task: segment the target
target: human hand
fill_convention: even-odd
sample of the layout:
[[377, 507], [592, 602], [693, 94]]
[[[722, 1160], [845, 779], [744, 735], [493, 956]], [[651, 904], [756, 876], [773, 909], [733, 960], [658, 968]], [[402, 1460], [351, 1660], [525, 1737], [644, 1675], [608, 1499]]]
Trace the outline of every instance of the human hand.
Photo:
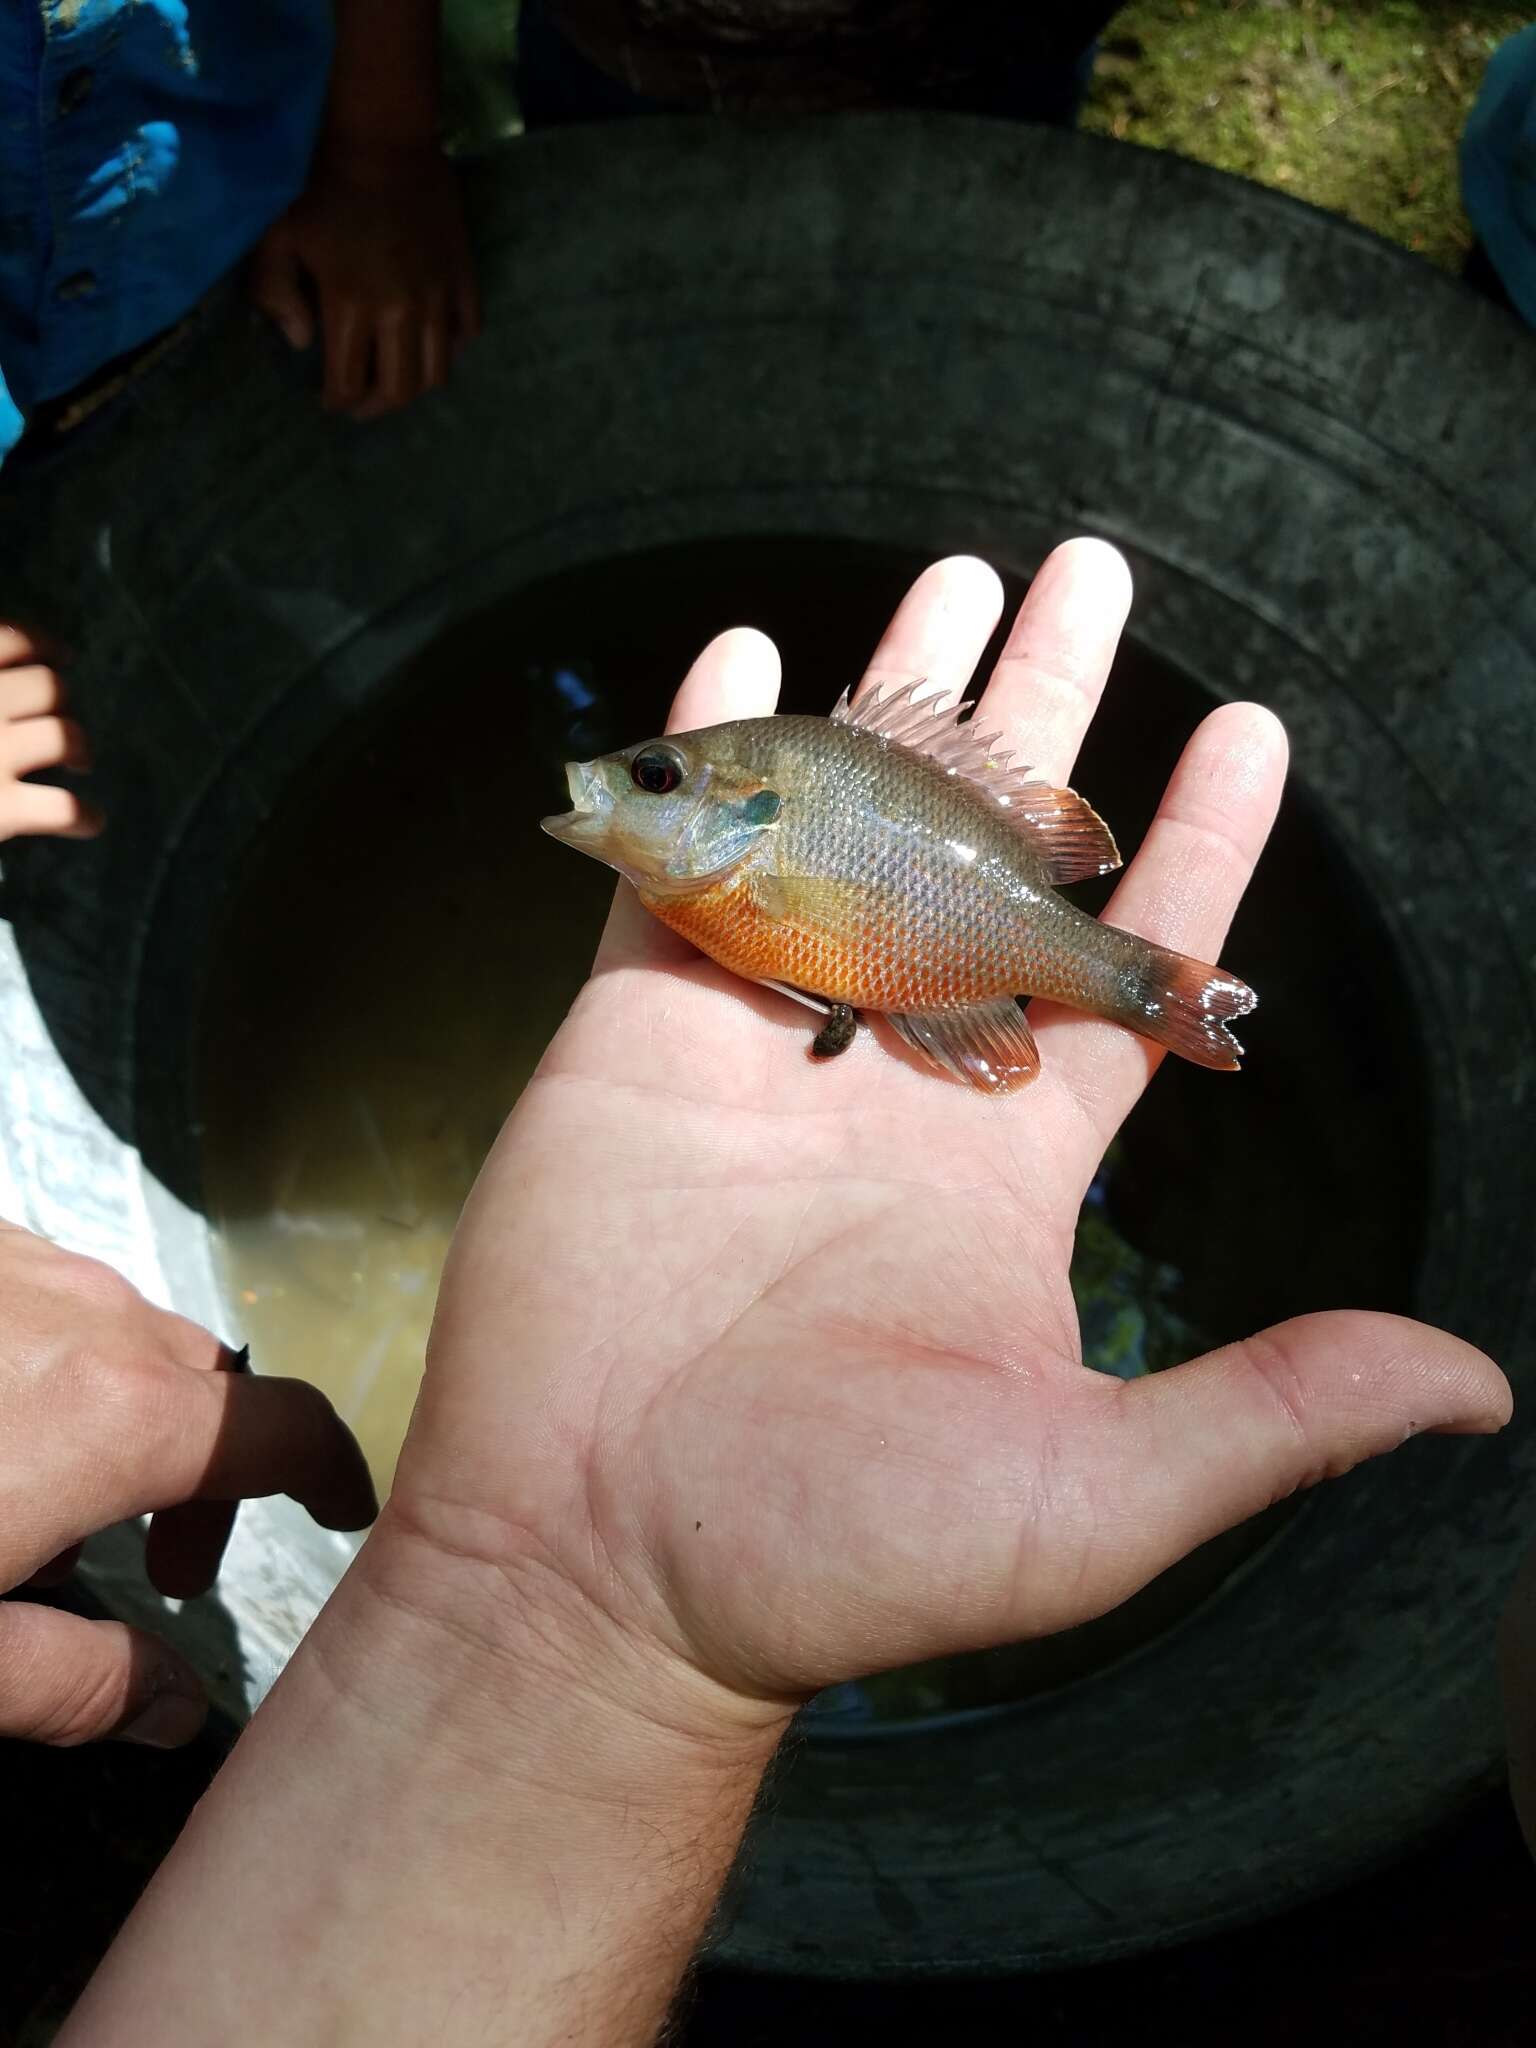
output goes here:
[[[153, 1584], [168, 1597], [190, 1598], [212, 1585], [239, 1499], [283, 1491], [302, 1501], [323, 1526], [354, 1530], [372, 1519], [376, 1503], [360, 1451], [323, 1396], [302, 1381], [238, 1375], [233, 1357], [206, 1330], [151, 1305], [109, 1268], [0, 1221], [0, 1589], [56, 1583], [69, 1574], [85, 1537], [120, 1520], [152, 1512], [145, 1563]], [[143, 1631], [12, 1600], [0, 1605], [0, 1734], [71, 1746], [106, 1734], [169, 1748], [192, 1738], [207, 1712], [202, 1683], [181, 1657]]]
[[101, 831], [104, 821], [98, 809], [71, 791], [26, 780], [40, 770], [63, 768], [83, 772], [91, 766], [88, 742], [78, 724], [62, 715], [65, 690], [42, 640], [15, 625], [0, 626], [0, 842], [21, 835], [49, 835], [88, 839]]
[[323, 148], [308, 190], [259, 243], [251, 270], [251, 295], [295, 348], [307, 348], [324, 333], [324, 404], [362, 421], [377, 418], [444, 384], [450, 363], [480, 328], [479, 304], [455, 174], [434, 145], [368, 146], [332, 142]]
[[[590, 981], [499, 1139], [466, 1210], [448, 1263], [422, 1396], [384, 1523], [447, 1551], [488, 1557], [661, 1666], [713, 1681], [717, 1697], [773, 1715], [838, 1678], [1062, 1629], [1108, 1610], [1208, 1537], [1423, 1430], [1489, 1431], [1507, 1419], [1509, 1392], [1493, 1364], [1457, 1339], [1391, 1316], [1340, 1311], [1299, 1318], [1161, 1375], [1127, 1384], [1083, 1368], [1068, 1270], [1078, 1209], [1103, 1153], [1159, 1063], [1155, 1048], [1119, 1028], [1039, 1002], [1030, 1011], [1044, 1071], [1027, 1092], [998, 1101], [946, 1084], [869, 1032], [837, 1062], [812, 1064], [795, 1007], [724, 974], [648, 917], [622, 888]], [[1234, 703], [1212, 713], [1194, 735], [1105, 916], [1164, 945], [1213, 960], [1273, 819], [1284, 773], [1284, 733], [1268, 711]], [[1082, 540], [1057, 551], [1037, 578], [986, 691], [985, 721], [1050, 781], [1065, 782], [1106, 676], [1131, 593], [1115, 552]], [[904, 601], [875, 655], [870, 677], [964, 687], [1001, 610], [996, 577], [960, 559], [929, 569]], [[738, 631], [708, 647], [677, 695], [673, 730], [772, 710], [777, 660], [762, 637]]]
[[[1064, 1627], [1109, 1607], [1210, 1534], [1421, 1429], [1492, 1430], [1508, 1415], [1508, 1389], [1491, 1363], [1454, 1339], [1387, 1316], [1311, 1316], [1152, 1379], [1126, 1384], [1083, 1369], [1067, 1272], [1080, 1200], [1103, 1150], [1158, 1062], [1153, 1048], [1109, 1024], [1033, 1005], [1044, 1072], [1026, 1092], [998, 1099], [943, 1081], [870, 1031], [828, 1066], [812, 1065], [800, 1011], [719, 971], [647, 916], [623, 887], [590, 980], [490, 1156], [450, 1252], [417, 1413], [381, 1520], [157, 1877], [67, 2030], [72, 2044], [202, 2042], [242, 2025], [295, 2043], [482, 2036], [536, 2044], [650, 2043], [705, 1923], [768, 1760], [797, 1702], [836, 1678]], [[1284, 741], [1266, 712], [1229, 705], [1196, 733], [1110, 914], [1157, 941], [1213, 959], [1278, 799]], [[1064, 780], [1105, 676], [1130, 593], [1118, 556], [1080, 542], [1056, 553], [1038, 578], [987, 693], [988, 718], [1051, 779]], [[929, 570], [900, 609], [874, 660], [885, 679], [926, 675], [958, 692], [984, 647], [1001, 602], [995, 577], [964, 560]], [[731, 633], [704, 651], [673, 706], [679, 729], [773, 709], [777, 663], [759, 635]], [[239, 1953], [227, 1941], [231, 1886], [242, 1900]], [[295, 1951], [293, 1926], [324, 1930]]]

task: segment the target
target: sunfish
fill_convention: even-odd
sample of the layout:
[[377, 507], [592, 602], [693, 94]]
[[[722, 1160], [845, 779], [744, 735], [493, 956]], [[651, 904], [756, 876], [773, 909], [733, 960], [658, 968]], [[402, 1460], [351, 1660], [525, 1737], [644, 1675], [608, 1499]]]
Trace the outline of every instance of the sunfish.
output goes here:
[[990, 1094], [1023, 1086], [1039, 1072], [1040, 1056], [1018, 998], [1038, 995], [1113, 1021], [1203, 1067], [1237, 1069], [1241, 1048], [1226, 1025], [1256, 1007], [1254, 992], [1228, 973], [1096, 920], [1057, 893], [1062, 885], [1112, 871], [1121, 860], [1107, 826], [1076, 792], [1051, 787], [992, 751], [996, 739], [916, 685], [887, 699], [878, 689], [839, 703], [830, 718], [787, 715], [737, 721], [658, 739], [566, 769], [573, 809], [543, 821], [545, 830], [628, 877], [648, 910], [726, 969], [828, 1011], [813, 1050], [829, 1057], [852, 1041], [859, 1012], [882, 1013], [900, 1037], [938, 1068]]

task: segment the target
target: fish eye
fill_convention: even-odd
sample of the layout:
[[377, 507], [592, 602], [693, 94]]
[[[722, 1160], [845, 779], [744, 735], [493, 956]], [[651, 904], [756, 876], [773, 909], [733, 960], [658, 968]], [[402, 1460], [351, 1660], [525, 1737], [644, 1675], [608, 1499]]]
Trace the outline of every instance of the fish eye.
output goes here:
[[685, 764], [678, 751], [666, 745], [657, 744], [644, 747], [631, 761], [630, 771], [633, 784], [643, 792], [655, 795], [666, 794], [676, 789], [684, 778]]

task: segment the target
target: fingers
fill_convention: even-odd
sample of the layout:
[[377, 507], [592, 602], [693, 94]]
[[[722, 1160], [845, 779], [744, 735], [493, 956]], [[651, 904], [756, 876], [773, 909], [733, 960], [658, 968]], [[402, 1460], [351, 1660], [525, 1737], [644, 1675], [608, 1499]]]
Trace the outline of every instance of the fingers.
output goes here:
[[326, 310], [327, 370], [323, 399], [328, 408], [347, 411], [359, 422], [372, 421], [404, 408], [424, 392], [443, 386], [455, 349], [450, 344], [446, 303], [439, 294], [424, 307], [408, 306], [378, 311], [368, 307], [339, 303]]
[[54, 716], [24, 716], [0, 731], [0, 770], [19, 777], [46, 769], [63, 768], [82, 773], [91, 766], [90, 748], [83, 731], [74, 721]]
[[[1204, 720], [1182, 753], [1153, 824], [1103, 914], [1104, 921], [1201, 960], [1217, 963], [1229, 926], [1274, 821], [1283, 787], [1287, 756], [1285, 732], [1273, 714], [1254, 704], [1224, 705]], [[1084, 1114], [1081, 1166], [1085, 1181], [1163, 1056], [1150, 1042], [1120, 1027], [1045, 1003], [1035, 1003], [1030, 1013], [1046, 1070], [1075, 1097]]]
[[325, 300], [323, 311], [325, 369], [321, 401], [328, 410], [348, 412], [363, 402], [370, 384], [372, 341], [372, 322], [366, 310], [356, 303], [333, 295]]
[[[1130, 604], [1131, 580], [1125, 561], [1111, 546], [1093, 539], [1073, 539], [1052, 552], [1032, 584], [981, 699], [988, 725], [1002, 724], [1009, 747], [1045, 780], [1065, 781], [1102, 692]], [[1002, 587], [990, 567], [970, 557], [955, 557], [931, 566], [913, 585], [880, 642], [860, 689], [879, 681], [892, 690], [924, 678], [938, 685], [935, 695], [958, 700], [969, 681], [1001, 614]]]
[[67, 1747], [107, 1737], [163, 1748], [179, 1747], [196, 1735], [206, 1716], [206, 1699], [199, 1679], [183, 1659], [153, 1637], [114, 1621], [97, 1621], [15, 1600], [0, 1606], [0, 1736]]
[[175, 1453], [170, 1491], [128, 1513], [193, 1499], [222, 1503], [283, 1493], [300, 1502], [322, 1527], [356, 1531], [374, 1520], [378, 1507], [365, 1459], [355, 1439], [322, 1393], [306, 1381], [215, 1373], [195, 1376], [182, 1391], [190, 1414]]
[[8, 789], [0, 788], [0, 839], [28, 836], [52, 836], [85, 840], [97, 836], [104, 829], [105, 819], [99, 808], [69, 790], [40, 785], [18, 784]]
[[[365, 1460], [354, 1438], [320, 1391], [302, 1381], [192, 1370], [158, 1360], [135, 1366], [106, 1362], [62, 1386], [53, 1437], [40, 1439], [44, 1455], [59, 1436], [49, 1472], [34, 1458], [25, 1528], [18, 1520], [10, 1534], [27, 1549], [18, 1577], [98, 1528], [193, 1501], [220, 1504], [283, 1493], [300, 1502], [323, 1527], [354, 1531], [372, 1522], [378, 1508]], [[228, 1532], [212, 1511], [161, 1532], [151, 1556], [155, 1583], [179, 1598], [206, 1588]], [[161, 1565], [173, 1583], [160, 1584]]]
[[[145, 1569], [152, 1584], [165, 1596], [178, 1599], [196, 1598], [211, 1588], [217, 1577], [238, 1511], [237, 1500], [192, 1500], [158, 1511], [151, 1520], [146, 1540]], [[245, 1376], [250, 1372], [248, 1347], [233, 1353], [220, 1345], [214, 1368]], [[186, 1326], [202, 1338], [208, 1335], [195, 1325]]]
[[1341, 1311], [1298, 1318], [1165, 1373], [1084, 1390], [1085, 1413], [1073, 1417], [1075, 1460], [1095, 1477], [1095, 1496], [1113, 1508], [1096, 1516], [1090, 1532], [1093, 1612], [1115, 1604], [1199, 1545], [1304, 1487], [1334, 1477], [1422, 1432], [1487, 1433], [1503, 1427], [1511, 1412], [1510, 1388], [1496, 1366], [1478, 1350], [1445, 1333], [1392, 1315]]
[[771, 715], [776, 707], [780, 684], [780, 658], [772, 641], [753, 628], [733, 628], [717, 636], [699, 655], [675, 695], [665, 728], [669, 732], [684, 732], [727, 721]]
[[375, 419], [403, 407], [418, 395], [422, 385], [422, 322], [414, 308], [392, 308], [379, 314], [373, 336], [374, 377], [366, 397], [354, 409], [354, 417], [361, 422]]
[[48, 1589], [66, 1583], [73, 1573], [83, 1552], [84, 1544], [77, 1543], [70, 1546], [37, 1570], [24, 1583], [28, 1586], [43, 1589]]
[[[4, 644], [13, 629], [0, 629], [0, 722], [29, 719], [60, 711], [65, 702], [65, 690], [61, 678], [53, 668], [41, 665], [7, 665]], [[21, 645], [31, 652], [31, 644], [23, 639]]]
[[1001, 616], [1003, 590], [995, 571], [976, 558], [958, 555], [931, 565], [916, 580], [902, 600], [880, 640], [854, 695], [881, 685], [888, 696], [919, 681], [934, 685], [933, 701], [960, 699]]
[[372, 422], [444, 383], [454, 355], [480, 330], [480, 304], [453, 173], [434, 150], [380, 152], [364, 146], [355, 151], [342, 147], [317, 168], [301, 201], [261, 241], [249, 275], [252, 295], [296, 347], [308, 346], [319, 325], [323, 338], [322, 402], [327, 409]]
[[193, 1500], [158, 1511], [151, 1519], [145, 1546], [145, 1570], [152, 1585], [166, 1598], [191, 1599], [206, 1593], [215, 1583], [238, 1511], [239, 1502], [227, 1500]]
[[1021, 767], [1027, 763], [1039, 778], [1058, 786], [1066, 783], [1108, 677], [1131, 602], [1131, 576], [1123, 557], [1106, 542], [1080, 537], [1055, 548], [1036, 575], [983, 694], [978, 712], [989, 730], [1001, 725]]
[[38, 663], [48, 666], [67, 665], [67, 651], [50, 635], [10, 622], [0, 626], [0, 670], [7, 670], [22, 664]]
[[279, 226], [265, 235], [252, 260], [249, 282], [250, 295], [258, 307], [272, 320], [292, 348], [302, 351], [312, 344], [315, 334], [315, 319], [295, 247], [286, 230]]
[[29, 783], [21, 779], [40, 771], [62, 768], [78, 773], [90, 769], [90, 746], [79, 724], [51, 713], [63, 695], [57, 677], [48, 669], [26, 668], [0, 674], [0, 838], [46, 835], [85, 839], [100, 833], [104, 822], [101, 811], [71, 790]]

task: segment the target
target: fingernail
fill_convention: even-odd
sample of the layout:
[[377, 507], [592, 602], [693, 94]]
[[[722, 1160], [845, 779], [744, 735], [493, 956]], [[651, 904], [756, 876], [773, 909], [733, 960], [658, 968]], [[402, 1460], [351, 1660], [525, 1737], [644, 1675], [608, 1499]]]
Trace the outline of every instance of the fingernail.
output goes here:
[[192, 1697], [183, 1692], [166, 1689], [157, 1693], [146, 1708], [132, 1721], [116, 1732], [115, 1740], [163, 1749], [181, 1747], [198, 1733], [206, 1717], [208, 1703], [201, 1696]]

